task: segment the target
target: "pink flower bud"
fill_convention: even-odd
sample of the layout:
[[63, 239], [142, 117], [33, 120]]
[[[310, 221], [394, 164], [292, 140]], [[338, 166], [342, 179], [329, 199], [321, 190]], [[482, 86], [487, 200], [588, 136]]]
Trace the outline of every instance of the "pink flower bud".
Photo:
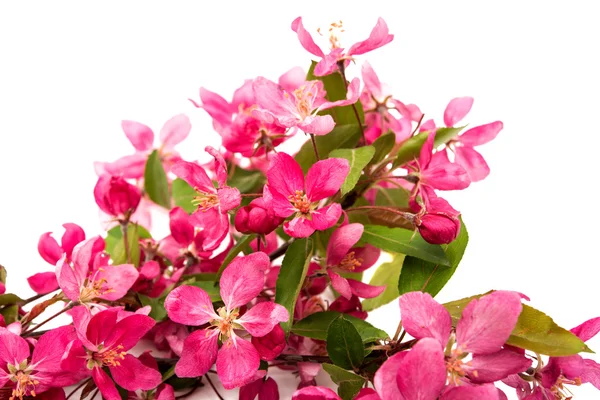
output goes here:
[[415, 222], [423, 239], [432, 244], [447, 244], [456, 239], [460, 231], [460, 223], [459, 219], [445, 213], [439, 212], [441, 213], [428, 213], [422, 216], [415, 218]]
[[141, 200], [141, 190], [135, 186], [130, 184], [122, 177], [103, 175], [99, 179], [94, 189], [94, 194], [96, 202], [102, 211], [110, 215], [121, 218], [134, 212]]
[[284, 218], [279, 217], [274, 214], [272, 208], [266, 206], [266, 205], [262, 197], [254, 200], [247, 206], [241, 207], [238, 211], [235, 217], [235, 227], [239, 232], [247, 234], [250, 233], [267, 234], [275, 230], [279, 225], [283, 223]]

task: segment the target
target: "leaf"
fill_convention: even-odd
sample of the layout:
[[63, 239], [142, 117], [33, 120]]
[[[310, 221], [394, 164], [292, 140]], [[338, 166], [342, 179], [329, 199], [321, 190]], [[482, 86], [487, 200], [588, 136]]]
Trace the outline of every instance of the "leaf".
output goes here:
[[177, 177], [172, 183], [172, 193], [174, 204], [184, 210], [189, 214], [193, 213], [197, 209], [192, 202], [194, 198], [197, 194], [195, 190], [185, 181]]
[[217, 274], [215, 273], [198, 273], [196, 274], [184, 274], [181, 279], [184, 280], [192, 278], [196, 281], [208, 281], [215, 282], [217, 279]]
[[127, 263], [130, 263], [136, 266], [139, 265], [140, 255], [138, 225], [134, 223], [128, 223], [127, 233], [128, 247], [130, 255], [129, 262], [128, 261], [122, 233], [120, 240], [117, 241], [112, 250], [113, 253], [109, 252], [114, 265], [118, 265]]
[[378, 206], [394, 207], [409, 208], [409, 203], [410, 193], [408, 190], [401, 188], [385, 188], [381, 187], [383, 188], [378, 188], [375, 201], [375, 205]]
[[386, 289], [378, 296], [374, 298], [364, 299], [362, 305], [364, 311], [371, 311], [394, 300], [399, 297], [398, 287], [397, 283], [399, 279], [405, 255], [399, 254], [394, 256], [394, 258], [391, 262], [382, 264], [377, 268], [370, 281], [369, 284], [378, 286], [385, 285]]
[[186, 285], [198, 287], [204, 290], [209, 296], [212, 302], [217, 302], [222, 301], [220, 294], [220, 287], [213, 282], [209, 281], [198, 281], [196, 282], [186, 283]]
[[385, 158], [390, 152], [394, 146], [396, 137], [394, 133], [387, 133], [377, 138], [371, 145], [375, 148], [375, 152], [373, 157], [369, 163], [369, 165], [373, 165], [378, 163], [385, 159]]
[[440, 266], [440, 264], [433, 263], [422, 260], [415, 257], [406, 257], [401, 272], [398, 283], [398, 288], [400, 295], [412, 291], [421, 291], [426, 292], [434, 296], [438, 294], [455, 272], [464, 254], [468, 241], [468, 232], [461, 218], [461, 226], [459, 235], [454, 241], [445, 246], [445, 253], [447, 258], [450, 262], [450, 267]]
[[[400, 148], [392, 165], [392, 169], [393, 169], [405, 163], [413, 160], [419, 157], [420, 150], [429, 134], [429, 131], [424, 131], [412, 137], [404, 142]], [[434, 148], [440, 145], [446, 143], [459, 134], [464, 128], [464, 127], [442, 127], [437, 129], [434, 144]]]
[[237, 188], [241, 193], [248, 193], [263, 183], [264, 183], [265, 178], [261, 171], [255, 170], [248, 171], [238, 166], [236, 166], [230, 169], [234, 172], [229, 175], [227, 182], [228, 186]]
[[21, 304], [25, 301], [15, 294], [9, 293], [8, 293], [9, 294], [4, 294], [0, 295], [0, 306], [10, 305], [15, 304]]
[[0, 265], [0, 282], [5, 284], [6, 282], [7, 277], [7, 273], [6, 268], [2, 265]]
[[327, 344], [326, 346], [329, 357], [335, 365], [345, 369], [358, 369], [364, 359], [364, 348], [361, 337], [356, 329], [351, 322], [345, 319], [343, 315], [341, 315], [332, 321], [328, 328], [326, 338]]
[[158, 150], [154, 150], [150, 155], [146, 163], [144, 174], [144, 187], [145, 191], [153, 202], [170, 210], [171, 206], [168, 180], [162, 164], [161, 158]]
[[0, 311], [0, 313], [4, 319], [5, 323], [8, 325], [16, 321], [17, 321], [19, 313], [19, 305], [15, 304], [10, 304], [12, 305], [7, 305], [3, 307]]
[[428, 243], [418, 234], [408, 230], [399, 228], [389, 228], [378, 225], [365, 225], [363, 234], [360, 241], [377, 247], [386, 252], [399, 253], [420, 258], [421, 259], [447, 266], [451, 264], [450, 263], [441, 246]]
[[152, 298], [142, 294], [138, 293], [137, 295], [143, 307], [144, 306], [151, 306], [151, 311], [149, 316], [158, 322], [164, 320], [167, 316], [167, 312], [164, 306], [164, 298]]
[[351, 400], [360, 390], [366, 382], [365, 378], [354, 373], [343, 369], [335, 365], [327, 363], [322, 364], [324, 370], [328, 373], [334, 383], [338, 385], [338, 393], [343, 400]]
[[[315, 140], [320, 157], [327, 156], [332, 150], [343, 148], [353, 148], [358, 142], [361, 136], [360, 126], [355, 125], [336, 125], [332, 131], [326, 135], [320, 136], [315, 136]], [[296, 155], [295, 159], [299, 164], [305, 174], [311, 166], [317, 161], [314, 152], [311, 140], [307, 140]]]
[[393, 207], [385, 207], [388, 209], [367, 209], [361, 211], [368, 217], [371, 224], [384, 226], [390, 228], [402, 228], [405, 230], [414, 231], [414, 225], [399, 213], [402, 212], [406, 212], [407, 208]]
[[244, 250], [256, 236], [255, 234], [246, 235], [241, 237], [236, 244], [230, 251], [225, 258], [221, 266], [217, 272], [217, 281], [221, 276], [225, 269], [238, 254]]
[[[326, 340], [328, 328], [332, 321], [343, 314], [333, 311], [325, 311], [312, 314], [301, 320], [294, 325], [292, 329], [292, 333], [302, 336], [320, 340]], [[389, 337], [389, 335], [384, 331], [375, 327], [369, 323], [365, 321], [350, 315], [344, 315], [344, 318], [352, 323], [358, 332], [362, 339], [363, 343], [368, 343]]]
[[[508, 344], [538, 353], [550, 356], [567, 356], [576, 354], [580, 352], [593, 352], [584, 342], [571, 332], [557, 325], [552, 318], [540, 311], [528, 305], [523, 304], [523, 308], [516, 325], [507, 341]], [[452, 317], [454, 327], [462, 315], [463, 308], [473, 300], [490, 293], [486, 293], [443, 304], [450, 313]]]
[[340, 189], [342, 195], [344, 195], [353, 189], [360, 178], [362, 170], [363, 170], [372, 158], [375, 153], [375, 148], [372, 146], [366, 146], [354, 149], [336, 149], [329, 153], [329, 158], [343, 158], [349, 161], [350, 170], [345, 180]]
[[275, 302], [283, 306], [288, 310], [289, 316], [289, 320], [280, 324], [288, 335], [292, 326], [296, 301], [304, 282], [313, 252], [313, 245], [312, 240], [307, 238], [294, 241], [287, 250], [284, 257], [276, 283]]
[[[109, 230], [105, 239], [105, 250], [111, 257], [114, 261], [115, 247], [120, 242], [122, 247], [123, 243], [122, 237], [123, 239], [122, 231], [120, 225]], [[150, 239], [151, 237], [150, 233], [143, 227], [139, 225], [137, 225], [138, 234], [140, 239]]]

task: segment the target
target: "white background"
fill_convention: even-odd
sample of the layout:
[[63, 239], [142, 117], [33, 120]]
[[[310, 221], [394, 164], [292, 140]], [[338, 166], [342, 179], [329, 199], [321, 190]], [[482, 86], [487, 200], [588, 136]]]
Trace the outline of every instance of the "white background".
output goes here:
[[[592, 2], [385, 2], [371, 0], [366, 2], [339, 1], [317, 2], [197, 2], [193, 3], [113, 2], [39, 2], [0, 5], [0, 261], [9, 271], [8, 289], [26, 296], [30, 293], [24, 279], [35, 272], [52, 269], [37, 255], [36, 243], [41, 233], [53, 230], [58, 239], [62, 233], [61, 223], [76, 222], [90, 235], [102, 233], [92, 192], [96, 179], [92, 164], [95, 160], [110, 161], [133, 150], [120, 129], [120, 119], [140, 120], [158, 132], [164, 121], [181, 111], [191, 116], [193, 127], [190, 137], [180, 149], [189, 160], [202, 157], [204, 144], [216, 144], [209, 117], [186, 101], [203, 85], [228, 99], [244, 79], [262, 75], [274, 79], [292, 66], [309, 66], [310, 58], [289, 27], [292, 20], [302, 14], [309, 32], [341, 18], [347, 30], [341, 41], [347, 46], [367, 37], [378, 16], [383, 16], [396, 37], [392, 43], [366, 56], [383, 81], [392, 86], [396, 98], [417, 104], [440, 124], [443, 111], [451, 97], [471, 95], [476, 101], [467, 121], [472, 126], [501, 119], [506, 127], [494, 142], [480, 149], [493, 171], [489, 177], [464, 191], [445, 195], [464, 216], [471, 238], [463, 263], [437, 300], [447, 301], [494, 289], [514, 289], [530, 295], [531, 305], [552, 315], [560, 325], [569, 328], [598, 315], [599, 217], [597, 204], [599, 79], [598, 41], [600, 30]], [[393, 334], [398, 314], [396, 303], [371, 314], [371, 321]], [[573, 390], [579, 399], [598, 398], [596, 392], [584, 387]], [[591, 348], [600, 349], [599, 337], [589, 342]], [[292, 391], [280, 382], [283, 399]], [[196, 398], [212, 398], [209, 390]]]

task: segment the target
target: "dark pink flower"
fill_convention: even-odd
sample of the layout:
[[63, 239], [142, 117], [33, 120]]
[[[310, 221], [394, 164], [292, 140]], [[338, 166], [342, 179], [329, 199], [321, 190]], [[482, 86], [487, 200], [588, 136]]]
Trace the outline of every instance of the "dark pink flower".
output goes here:
[[436, 196], [433, 190], [426, 190], [427, 195], [422, 197], [422, 202], [418, 203], [417, 201], [411, 200], [410, 207], [416, 214], [413, 221], [422, 237], [428, 242], [434, 244], [446, 244], [454, 241], [460, 232], [460, 221], [459, 217], [460, 213], [450, 206], [446, 200]]
[[[129, 391], [128, 394], [127, 400], [146, 400], [150, 399], [155, 400], [175, 400], [175, 396], [173, 387], [169, 385], [163, 383], [158, 386], [155, 393], [153, 393], [153, 396], [149, 396], [149, 393], [145, 390]], [[150, 351], [147, 351], [138, 357], [139, 361], [145, 366], [154, 370], [158, 370], [158, 364], [155, 358], [151, 356]]]
[[279, 400], [279, 392], [277, 384], [271, 377], [265, 379], [264, 377], [261, 377], [252, 382], [247, 384], [240, 388], [239, 395], [239, 400], [255, 400], [258, 396], [258, 400]]
[[295, 391], [292, 397], [292, 400], [341, 400], [341, 398], [332, 390], [328, 388], [319, 386], [308, 386]]
[[340, 227], [333, 232], [327, 246], [327, 273], [331, 281], [332, 287], [345, 298], [349, 300], [354, 295], [363, 298], [372, 298], [377, 296], [385, 290], [385, 286], [374, 286], [352, 279], [342, 277], [339, 272], [363, 272], [375, 264], [380, 254], [380, 250], [370, 245], [360, 248], [352, 248], [361, 238], [364, 228], [363, 224], [356, 223], [351, 223]]
[[318, 209], [320, 201], [335, 194], [344, 182], [349, 171], [349, 165], [347, 160], [339, 158], [331, 158], [317, 162], [309, 169], [305, 180], [304, 175], [298, 163], [290, 155], [280, 152], [272, 157], [267, 173], [268, 185], [265, 185], [264, 192], [265, 201], [273, 210], [276, 215], [285, 218], [295, 215], [292, 219], [284, 223], [284, 231], [289, 235], [297, 238], [308, 237], [316, 230], [324, 230], [333, 226], [341, 216], [341, 206], [337, 202]]
[[292, 30], [297, 33], [300, 43], [307, 51], [316, 56], [321, 58], [314, 70], [315, 76], [322, 76], [330, 74], [338, 70], [338, 63], [342, 62], [344, 66], [348, 65], [355, 55], [360, 55], [376, 49], [392, 41], [394, 36], [389, 33], [387, 25], [383, 19], [379, 18], [369, 37], [365, 40], [354, 44], [345, 52], [341, 45], [337, 36], [342, 31], [342, 26], [341, 22], [332, 23], [329, 30], [330, 53], [325, 54], [321, 48], [317, 46], [313, 39], [303, 26], [301, 17], [297, 17], [292, 23]]
[[258, 108], [253, 111], [253, 116], [267, 123], [274, 124], [287, 128], [296, 127], [306, 133], [317, 135], [324, 135], [332, 131], [335, 125], [333, 118], [329, 115], [318, 115], [317, 112], [332, 108], [356, 103], [360, 95], [359, 88], [360, 83], [358, 78], [353, 79], [349, 86], [346, 99], [330, 102], [325, 99], [326, 92], [321, 81], [309, 81], [292, 92], [288, 91], [276, 83], [264, 78], [260, 77], [254, 81], [253, 86]]
[[[215, 311], [209, 296], [203, 289], [191, 286], [181, 286], [170, 292], [165, 301], [165, 307], [171, 320], [186, 325], [198, 326], [210, 323], [211, 327], [192, 332], [185, 340], [181, 359], [176, 363], [175, 373], [181, 377], [195, 377], [204, 375], [215, 362], [219, 378], [226, 389], [243, 386], [253, 379], [260, 363], [260, 354], [252, 343], [238, 336], [240, 330], [245, 331], [253, 337], [261, 337], [270, 333], [279, 322], [288, 320], [288, 311], [280, 305], [272, 302], [259, 302], [240, 316], [240, 308], [253, 300], [263, 290], [266, 272], [270, 264], [269, 257], [265, 253], [257, 252], [234, 260], [224, 271], [220, 281], [220, 293], [225, 306]], [[223, 344], [219, 350], [219, 341]]]
[[238, 231], [245, 234], [254, 233], [265, 235], [270, 233], [275, 230], [278, 226], [282, 224], [285, 218], [276, 216], [272, 208], [268, 207], [263, 198], [256, 198], [247, 206], [241, 207], [237, 212], [235, 218], [235, 226]]
[[363, 311], [362, 305], [358, 296], [352, 295], [351, 299], [347, 299], [343, 296], [339, 296], [335, 301], [333, 301], [329, 307], [329, 311], [336, 311], [342, 313], [348, 314], [361, 319], [366, 320], [368, 313], [365, 311]]
[[[60, 259], [56, 266], [56, 274], [59, 285], [66, 297], [75, 302], [88, 303], [97, 298], [114, 301], [123, 297], [135, 282], [140, 274], [132, 264], [108, 265], [106, 258], [96, 257], [100, 254], [96, 251], [99, 242], [104, 240], [99, 236], [78, 244], [73, 251], [71, 260], [67, 259], [66, 254]], [[101, 265], [93, 265], [96, 259]]]
[[[87, 308], [82, 305], [73, 309], [71, 313], [78, 338], [72, 341], [67, 348], [67, 352], [63, 357], [59, 367], [66, 371], [84, 371], [91, 376], [102, 394], [108, 400], [121, 400], [120, 395], [116, 388], [114, 382], [128, 391], [155, 389], [161, 382], [162, 378], [160, 373], [155, 369], [144, 365], [139, 359], [128, 353], [149, 330], [154, 326], [155, 322], [151, 317], [137, 313], [123, 313], [117, 308], [112, 308], [101, 311], [92, 316]], [[108, 367], [111, 373], [112, 379], [104, 372], [103, 367]]]
[[140, 189], [129, 183], [122, 177], [118, 176], [102, 175], [98, 180], [94, 190], [94, 196], [97, 204], [102, 211], [109, 215], [117, 218], [126, 220], [134, 213], [140, 202], [141, 198], [141, 193]]
[[203, 246], [203, 251], [212, 251], [218, 247], [229, 231], [229, 220], [227, 212], [232, 209], [238, 207], [241, 201], [241, 197], [238, 189], [226, 186], [227, 171], [224, 159], [214, 148], [209, 146], [205, 148], [215, 159], [215, 166], [218, 188], [216, 188], [204, 169], [195, 163], [180, 161], [172, 167], [172, 172], [193, 187], [197, 194], [193, 203], [197, 205], [197, 209], [192, 215], [192, 223], [196, 226], [202, 228], [204, 237]]

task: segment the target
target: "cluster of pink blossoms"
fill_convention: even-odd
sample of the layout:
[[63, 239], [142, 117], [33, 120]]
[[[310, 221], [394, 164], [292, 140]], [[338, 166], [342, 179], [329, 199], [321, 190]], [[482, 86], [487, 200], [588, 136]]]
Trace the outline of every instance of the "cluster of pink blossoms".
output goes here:
[[[241, 400], [280, 399], [275, 371], [297, 375], [296, 400], [368, 400], [507, 399], [506, 386], [514, 389], [519, 400], [571, 399], [569, 386], [590, 383], [600, 390], [600, 365], [578, 354], [590, 350], [584, 343], [600, 331], [600, 316], [568, 331], [556, 325], [551, 318], [522, 302], [530, 300], [521, 293], [499, 290], [441, 305], [433, 298], [450, 278], [467, 246], [468, 236], [460, 214], [438, 192], [464, 189], [488, 176], [490, 169], [476, 147], [493, 140], [503, 127], [500, 120], [467, 129], [461, 125], [474, 104], [471, 97], [452, 98], [443, 114], [443, 126], [439, 126], [416, 106], [396, 99], [362, 55], [391, 43], [393, 37], [380, 17], [368, 38], [345, 49], [341, 43], [342, 22], [329, 27], [329, 51], [324, 51], [298, 18], [290, 26], [304, 48], [316, 58], [307, 72], [296, 66], [274, 81], [261, 76], [246, 80], [229, 101], [203, 87], [193, 105], [210, 116], [222, 143], [205, 149], [214, 162], [205, 164], [183, 159], [175, 150], [193, 130], [188, 117], [182, 114], [170, 118], [161, 129], [156, 146], [153, 129], [136, 121], [122, 121], [122, 129], [136, 151], [115, 161], [95, 164], [98, 179], [93, 194], [108, 229], [105, 235], [88, 238], [80, 226], [67, 222], [59, 245], [50, 232], [40, 235], [38, 254], [53, 267], [27, 279], [36, 296], [25, 299], [6, 292], [6, 270], [0, 266], [0, 399], [67, 399], [81, 389], [81, 398], [168, 400], [208, 385], [218, 392], [210, 377], [213, 373], [225, 390], [237, 389]], [[368, 312], [389, 302], [399, 303], [397, 331], [393, 336], [367, 322]], [[170, 234], [162, 238], [152, 237], [152, 213], [168, 212]], [[296, 152], [284, 152], [278, 147], [293, 135], [303, 135], [307, 142]], [[363, 271], [378, 264], [382, 251], [395, 256], [393, 263], [382, 264], [369, 282], [363, 281]], [[339, 387], [337, 392], [318, 383], [323, 369]], [[360, 77], [347, 81], [346, 70], [361, 62]], [[63, 313], [63, 326], [49, 330], [50, 322]], [[52, 315], [50, 306], [62, 306]]]

